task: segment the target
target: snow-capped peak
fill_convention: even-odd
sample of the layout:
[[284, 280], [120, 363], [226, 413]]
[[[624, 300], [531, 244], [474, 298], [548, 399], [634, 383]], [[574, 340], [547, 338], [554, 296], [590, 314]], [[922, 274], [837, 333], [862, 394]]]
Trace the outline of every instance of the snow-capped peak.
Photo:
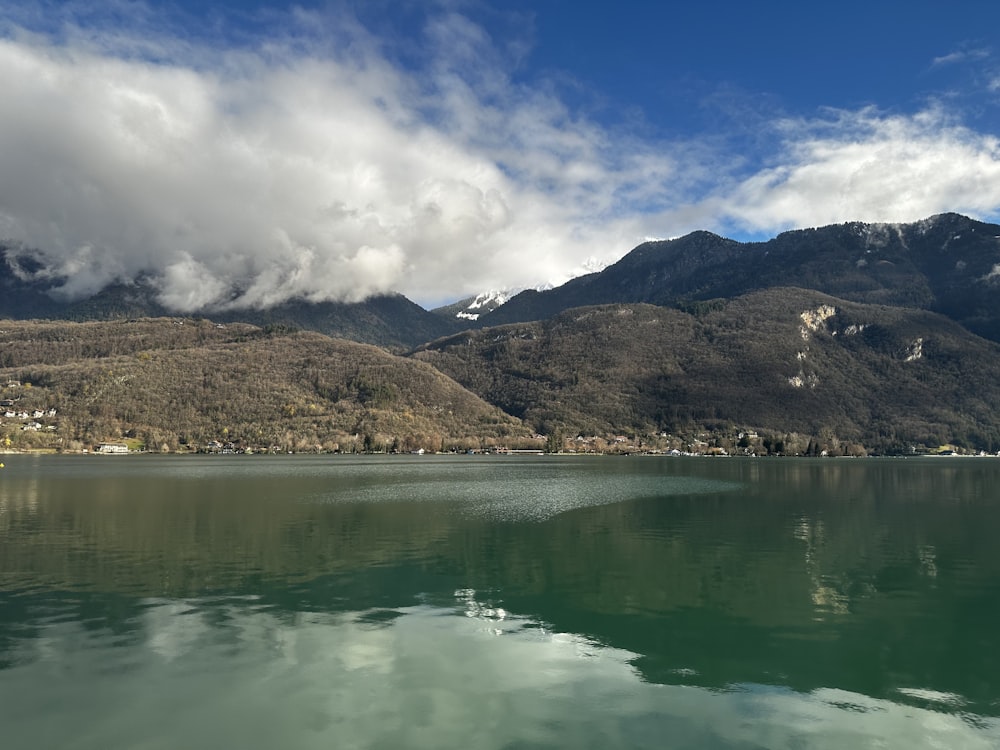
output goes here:
[[510, 290], [491, 290], [477, 295], [472, 302], [467, 305], [467, 309], [471, 310], [476, 309], [483, 309], [488, 312], [506, 303], [517, 292]]
[[520, 290], [490, 290], [479, 294], [462, 304], [462, 308], [455, 313], [456, 318], [475, 321], [482, 315], [491, 312], [505, 303]]
[[[513, 297], [525, 289], [523, 288], [509, 288], [505, 289], [487, 291], [440, 309], [461, 319], [473, 321], [505, 304]], [[564, 277], [538, 284], [530, 288], [536, 291], [545, 291], [560, 286], [575, 277], [599, 272], [605, 269], [609, 264], [590, 256]]]

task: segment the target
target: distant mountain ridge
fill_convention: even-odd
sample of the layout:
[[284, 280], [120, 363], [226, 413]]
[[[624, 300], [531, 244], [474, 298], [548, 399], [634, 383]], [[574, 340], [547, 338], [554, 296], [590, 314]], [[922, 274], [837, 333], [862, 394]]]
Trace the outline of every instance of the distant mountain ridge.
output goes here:
[[[715, 298], [729, 298], [770, 287], [796, 287], [814, 290], [850, 301], [924, 309], [941, 313], [979, 335], [1000, 342], [1000, 227], [948, 212], [909, 224], [876, 224], [856, 222], [785, 232], [766, 242], [743, 243], [700, 230], [674, 240], [644, 242], [614, 264], [551, 289], [523, 291], [511, 297], [509, 291], [490, 291], [429, 312], [398, 294], [379, 295], [358, 303], [291, 301], [266, 309], [216, 307], [185, 313], [222, 321], [243, 321], [258, 325], [287, 325], [402, 351], [466, 328], [546, 319], [572, 307], [624, 303], [643, 303], [680, 307]], [[59, 280], [44, 277], [30, 254], [19, 255], [14, 247], [0, 247], [0, 317], [87, 320], [156, 316], [178, 314], [159, 303], [155, 281], [146, 277], [112, 284], [90, 297], [72, 302], [58, 299], [50, 293]]]
[[730, 297], [777, 286], [811, 289], [852, 301], [928, 310], [941, 313], [979, 335], [1000, 342], [1000, 225], [984, 223], [956, 214], [943, 214], [910, 224], [867, 224], [858, 222], [785, 232], [766, 242], [742, 243], [701, 230], [677, 239], [644, 243], [601, 272], [574, 279], [559, 288], [541, 292], [527, 290], [476, 322], [477, 327], [547, 319], [573, 307], [620, 303], [644, 303], [682, 307], [688, 303]]

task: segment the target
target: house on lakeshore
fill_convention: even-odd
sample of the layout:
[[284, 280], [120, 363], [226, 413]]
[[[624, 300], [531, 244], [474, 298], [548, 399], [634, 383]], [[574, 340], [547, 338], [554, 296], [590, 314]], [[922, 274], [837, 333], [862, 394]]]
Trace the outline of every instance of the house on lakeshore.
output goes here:
[[129, 450], [127, 445], [122, 443], [102, 443], [97, 446], [96, 452], [102, 454], [127, 454]]

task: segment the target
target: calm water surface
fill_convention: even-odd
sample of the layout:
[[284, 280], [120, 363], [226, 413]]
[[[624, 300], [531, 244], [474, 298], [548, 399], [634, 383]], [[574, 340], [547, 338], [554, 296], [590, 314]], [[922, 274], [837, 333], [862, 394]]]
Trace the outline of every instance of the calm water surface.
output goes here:
[[510, 457], [5, 457], [0, 476], [0, 747], [6, 748], [607, 748], [1000, 748], [1000, 459], [819, 460]]

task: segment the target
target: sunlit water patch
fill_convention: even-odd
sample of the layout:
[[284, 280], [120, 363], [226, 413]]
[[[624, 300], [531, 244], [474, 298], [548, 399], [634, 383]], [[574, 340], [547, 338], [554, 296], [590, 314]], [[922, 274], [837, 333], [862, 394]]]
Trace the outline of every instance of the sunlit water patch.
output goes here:
[[313, 494], [310, 499], [315, 502], [340, 503], [392, 503], [423, 502], [448, 503], [464, 515], [498, 521], [541, 521], [569, 511], [645, 498], [672, 497], [733, 492], [741, 487], [741, 483], [717, 479], [685, 476], [621, 475], [592, 471], [592, 464], [573, 465], [573, 459], [562, 459], [560, 464], [543, 466], [527, 474], [520, 465], [516, 472], [502, 463], [505, 459], [493, 459], [489, 466], [460, 467], [443, 475], [439, 467], [424, 473], [419, 466], [407, 465], [396, 479], [376, 486], [338, 487]]

